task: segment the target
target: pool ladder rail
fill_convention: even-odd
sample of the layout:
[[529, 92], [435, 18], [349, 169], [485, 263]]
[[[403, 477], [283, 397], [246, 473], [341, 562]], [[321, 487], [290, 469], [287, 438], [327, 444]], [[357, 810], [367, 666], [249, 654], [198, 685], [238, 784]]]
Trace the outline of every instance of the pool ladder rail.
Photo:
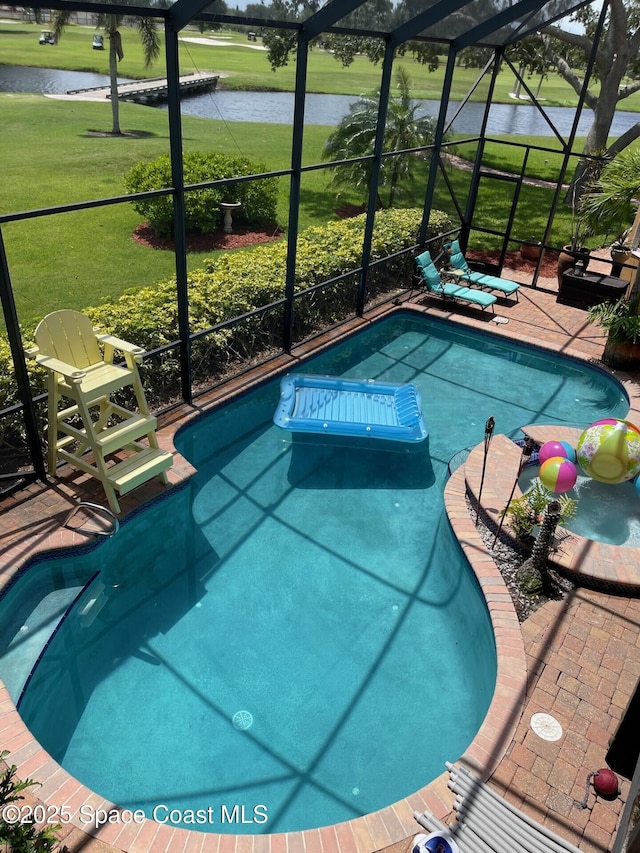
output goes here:
[[[119, 519], [110, 509], [99, 504], [85, 501], [80, 501], [68, 514], [63, 523], [63, 527], [73, 531], [95, 536], [110, 537], [119, 531], [120, 524]], [[69, 523], [75, 514], [79, 511], [89, 509], [100, 515], [104, 515], [108, 522], [110, 522], [108, 529], [101, 529], [98, 527], [87, 527], [85, 522], [77, 526], [73, 526]]]

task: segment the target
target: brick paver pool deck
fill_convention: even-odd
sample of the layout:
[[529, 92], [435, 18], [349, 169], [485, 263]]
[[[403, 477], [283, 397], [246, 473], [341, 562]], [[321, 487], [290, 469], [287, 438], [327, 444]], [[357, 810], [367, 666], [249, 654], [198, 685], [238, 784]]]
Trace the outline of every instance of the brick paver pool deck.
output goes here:
[[[609, 802], [597, 797], [591, 787], [586, 808], [581, 808], [588, 774], [604, 766], [609, 739], [614, 733], [640, 677], [640, 597], [640, 558], [620, 548], [612, 555], [603, 545], [563, 549], [564, 568], [585, 577], [591, 589], [577, 588], [563, 600], [547, 603], [520, 626], [505, 585], [468, 512], [466, 494], [477, 495], [482, 454], [479, 446], [450, 478], [445, 497], [449, 518], [484, 591], [495, 632], [499, 664], [496, 691], [485, 723], [462, 759], [526, 813], [549, 825], [586, 852], [610, 850], [630, 784], [622, 778], [620, 796]], [[443, 775], [416, 794], [377, 813], [346, 823], [300, 833], [242, 836], [193, 833], [148, 821], [141, 825], [114, 823], [93, 834], [76, 819], [59, 833], [71, 851], [190, 851], [201, 853], [365, 853], [388, 848], [390, 853], [406, 853], [419, 829], [412, 812], [428, 809], [444, 819], [450, 815], [453, 799]], [[61, 527], [67, 515], [80, 499], [105, 504], [98, 482], [65, 466], [55, 481], [33, 484], [0, 502], [0, 584], [5, 585], [36, 552], [87, 542], [86, 535]], [[581, 310], [556, 304], [554, 292], [521, 288], [519, 302], [499, 300], [496, 323], [490, 314], [426, 299], [403, 305], [509, 338], [549, 348], [560, 353], [596, 362], [601, 356], [605, 338]], [[10, 750], [9, 760], [17, 765], [20, 777], [32, 777], [43, 784], [27, 794], [55, 807], [67, 805], [74, 814], [82, 804], [111, 807], [61, 769], [36, 742], [21, 721], [4, 687], [0, 689], [0, 748]], [[505, 505], [518, 455], [512, 442], [497, 434], [492, 443], [491, 475], [483, 486], [482, 507], [489, 517]], [[265, 367], [160, 418], [160, 445], [173, 450], [173, 436], [181, 424], [264, 378]], [[556, 742], [543, 741], [530, 728], [531, 715], [539, 710], [552, 714], [562, 726], [563, 736]], [[121, 499], [124, 515], [167, 488], [153, 481]], [[640, 422], [640, 384], [638, 376], [619, 375], [631, 400], [630, 421]], [[268, 373], [293, 368], [312, 347], [304, 347], [269, 364]], [[169, 487], [187, 478], [193, 470], [187, 461], [176, 454]], [[540, 440], [557, 432], [537, 426], [530, 431]], [[348, 331], [366, 326], [374, 317], [349, 323]], [[313, 346], [335, 340], [335, 333]]]

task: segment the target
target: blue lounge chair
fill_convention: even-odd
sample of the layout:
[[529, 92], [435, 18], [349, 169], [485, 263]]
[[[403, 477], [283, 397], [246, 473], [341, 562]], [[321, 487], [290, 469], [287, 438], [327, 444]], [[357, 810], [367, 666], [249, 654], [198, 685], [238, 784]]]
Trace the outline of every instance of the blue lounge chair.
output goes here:
[[453, 275], [458, 274], [461, 281], [484, 288], [498, 291], [506, 296], [514, 294], [518, 301], [518, 290], [520, 286], [517, 282], [484, 273], [471, 270], [457, 240], [444, 244], [443, 249], [449, 256], [449, 260]]
[[483, 310], [489, 306], [494, 310], [493, 305], [498, 300], [496, 296], [483, 291], [461, 285], [457, 283], [448, 283], [443, 281], [431, 258], [429, 251], [425, 251], [415, 258], [417, 271], [420, 276], [420, 284], [424, 284], [428, 292], [439, 296], [473, 304], [480, 305]]

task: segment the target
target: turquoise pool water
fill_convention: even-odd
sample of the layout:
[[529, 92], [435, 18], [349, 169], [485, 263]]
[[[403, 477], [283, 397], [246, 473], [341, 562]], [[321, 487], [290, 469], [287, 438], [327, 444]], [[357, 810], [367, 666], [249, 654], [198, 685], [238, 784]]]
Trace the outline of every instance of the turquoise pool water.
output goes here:
[[[273, 381], [182, 430], [176, 444], [199, 470], [190, 483], [124, 523], [117, 535], [86, 554], [41, 562], [32, 571], [43, 579], [38, 588], [68, 586], [76, 602], [51, 639], [19, 702], [20, 712], [38, 739], [78, 780], [121, 805], [144, 809], [149, 816], [206, 831], [263, 833], [300, 829], [341, 821], [382, 807], [422, 787], [465, 750], [479, 728], [492, 697], [496, 670], [495, 647], [485, 603], [443, 513], [443, 496], [448, 460], [463, 448], [481, 442], [486, 418], [494, 416], [497, 431], [517, 436], [519, 426], [536, 421], [586, 425], [598, 417], [624, 415], [629, 405], [618, 383], [592, 368], [408, 314], [382, 322], [303, 365], [303, 371], [417, 383], [430, 436], [421, 445], [379, 448], [366, 441], [327, 443], [286, 434], [272, 423], [280, 382]], [[30, 662], [18, 664], [34, 601], [17, 583], [1, 602], [0, 674], [17, 702]]]

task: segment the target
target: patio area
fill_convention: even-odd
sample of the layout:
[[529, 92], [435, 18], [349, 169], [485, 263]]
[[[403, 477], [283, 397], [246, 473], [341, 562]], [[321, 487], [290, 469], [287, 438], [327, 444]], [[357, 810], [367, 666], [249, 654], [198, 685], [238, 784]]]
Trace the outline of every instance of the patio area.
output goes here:
[[[629, 781], [622, 779], [620, 796], [608, 802], [596, 796], [591, 785], [586, 808], [577, 806], [584, 799], [588, 774], [604, 766], [607, 749], [640, 678], [640, 598], [634, 597], [628, 571], [621, 586], [603, 568], [601, 589], [576, 589], [564, 600], [547, 603], [520, 626], [503, 582], [469, 515], [464, 496], [477, 477], [477, 462], [471, 460], [452, 477], [447, 488], [447, 509], [453, 526], [480, 580], [495, 628], [500, 664], [496, 694], [485, 723], [463, 760], [519, 808], [589, 853], [610, 851], [629, 790]], [[412, 812], [428, 809], [445, 820], [451, 815], [452, 795], [443, 776], [400, 804], [351, 822], [300, 833], [265, 836], [224, 836], [199, 834], [147, 822], [141, 827], [114, 823], [92, 838], [70, 823], [58, 834], [71, 851], [217, 851], [221, 853], [260, 853], [264, 851], [368, 853], [386, 848], [390, 853], [406, 853], [419, 829]], [[550, 348], [559, 353], [597, 362], [606, 339], [598, 328], [588, 323], [586, 311], [557, 304], [553, 281], [546, 281], [538, 291], [522, 286], [519, 302], [499, 300], [495, 316], [423, 298], [401, 304], [505, 337]], [[6, 584], [29, 556], [43, 550], [87, 542], [87, 536], [61, 526], [78, 499], [105, 503], [99, 483], [66, 466], [55, 481], [33, 484], [0, 502], [0, 583]], [[4, 688], [0, 693], [0, 740], [22, 777], [29, 776], [44, 784], [28, 793], [54, 806], [67, 802], [77, 809], [89, 792], [61, 770], [26, 732]], [[160, 419], [159, 444], [173, 451], [173, 435], [184, 422], [264, 378], [263, 367], [198, 400], [194, 406], [183, 405]], [[553, 715], [562, 726], [563, 736], [556, 742], [544, 741], [530, 729], [530, 718], [535, 711]], [[122, 498], [124, 515], [168, 488], [153, 481]], [[630, 421], [640, 420], [640, 377], [619, 374], [631, 401]], [[282, 356], [268, 365], [269, 375], [294, 366], [312, 347], [301, 347], [290, 356]], [[177, 455], [169, 474], [172, 485], [186, 479], [193, 469]], [[497, 481], [482, 496], [489, 504], [503, 486]], [[371, 315], [347, 325], [345, 332], [362, 326], [374, 319]], [[336, 334], [328, 334], [313, 347], [334, 341]], [[396, 308], [380, 308], [377, 315]]]

